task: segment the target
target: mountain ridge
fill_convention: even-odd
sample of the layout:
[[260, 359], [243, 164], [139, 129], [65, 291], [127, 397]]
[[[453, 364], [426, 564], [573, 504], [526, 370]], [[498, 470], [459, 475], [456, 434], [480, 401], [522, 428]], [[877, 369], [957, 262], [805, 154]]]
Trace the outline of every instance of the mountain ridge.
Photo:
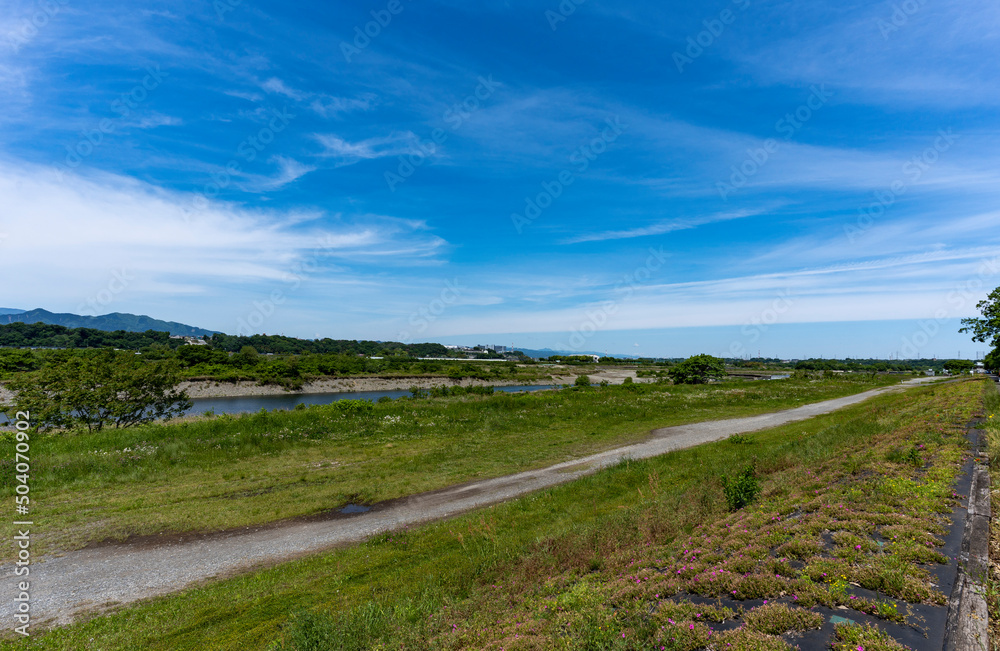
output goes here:
[[88, 316], [69, 313], [55, 313], [39, 308], [25, 311], [6, 308], [0, 308], [0, 324], [20, 322], [25, 323], [42, 323], [73, 328], [88, 328], [110, 332], [121, 330], [129, 332], [144, 332], [148, 330], [165, 331], [173, 335], [181, 335], [198, 337], [219, 334], [219, 332], [176, 322], [159, 320], [148, 316], [117, 312], [98, 316]]

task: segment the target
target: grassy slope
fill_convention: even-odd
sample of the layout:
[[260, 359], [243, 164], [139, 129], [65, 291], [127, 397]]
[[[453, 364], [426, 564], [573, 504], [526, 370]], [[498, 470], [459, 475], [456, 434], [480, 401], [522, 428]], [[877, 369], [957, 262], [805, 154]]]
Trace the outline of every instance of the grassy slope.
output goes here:
[[[32, 444], [34, 517], [46, 524], [34, 541], [37, 553], [76, 548], [95, 540], [170, 532], [219, 530], [285, 519], [340, 507], [349, 502], [370, 503], [439, 488], [477, 478], [492, 477], [563, 461], [644, 438], [651, 428], [704, 420], [751, 415], [858, 392], [876, 386], [856, 380], [836, 379], [701, 386], [637, 385], [515, 395], [474, 396], [392, 401], [371, 407], [350, 401], [301, 411], [264, 413], [131, 429], [36, 438]], [[14, 476], [9, 459], [0, 462], [0, 484], [5, 495], [13, 495]], [[879, 377], [882, 385], [899, 380]]]
[[[937, 512], [948, 509], [953, 500], [950, 490], [964, 446], [961, 427], [978, 407], [981, 387], [975, 382], [889, 395], [836, 413], [754, 434], [750, 443], [719, 442], [641, 462], [623, 464], [588, 478], [465, 516], [206, 586], [34, 638], [24, 649], [264, 649], [278, 637], [290, 614], [304, 608], [320, 616], [300, 616], [286, 635], [290, 649], [295, 638], [327, 639], [336, 645], [300, 648], [427, 648], [646, 648], [673, 619], [693, 634], [707, 635], [708, 625], [682, 602], [673, 604], [665, 598], [679, 591], [696, 591], [710, 568], [742, 551], [754, 562], [728, 578], [742, 597], [774, 595], [790, 587], [812, 603], [839, 603], [893, 614], [886, 602], [856, 603], [846, 582], [825, 579], [838, 573], [864, 584], [878, 583], [887, 594], [913, 600], [941, 601], [916, 560], [932, 560]], [[718, 474], [733, 474], [750, 460], [757, 462], [765, 490], [760, 505], [727, 515]], [[748, 636], [762, 638], [746, 648], [784, 648], [749, 624], [760, 619], [809, 626], [808, 615], [762, 612], [744, 616]], [[804, 559], [801, 569], [773, 567], [765, 549], [800, 539], [804, 544], [794, 557]], [[844, 534], [827, 553], [808, 545], [836, 517]], [[872, 518], [888, 526], [889, 552], [882, 557], [871, 549]], [[871, 649], [893, 649], [889, 642], [876, 643], [874, 631], [851, 630], [842, 635]], [[697, 648], [699, 637], [685, 637], [677, 648]], [[800, 514], [792, 531], [789, 515]]]
[[[990, 572], [985, 582], [987, 587], [986, 595], [990, 625], [990, 639], [987, 651], [1000, 651], [1000, 523], [997, 518], [993, 518], [991, 524], [990, 557]], [[991, 486], [995, 489], [1000, 486], [1000, 393], [996, 384], [990, 382], [984, 389], [984, 400], [986, 407], [986, 420], [985, 427], [988, 439], [988, 455], [990, 462]], [[992, 505], [993, 512], [1000, 510], [1000, 506], [994, 498]]]

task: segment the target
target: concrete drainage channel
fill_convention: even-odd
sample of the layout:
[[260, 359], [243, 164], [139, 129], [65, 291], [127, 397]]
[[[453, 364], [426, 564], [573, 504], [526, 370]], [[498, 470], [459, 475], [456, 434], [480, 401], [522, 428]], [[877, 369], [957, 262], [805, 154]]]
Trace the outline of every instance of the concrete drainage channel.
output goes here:
[[988, 637], [988, 613], [985, 598], [985, 581], [989, 568], [989, 542], [991, 511], [990, 482], [985, 429], [970, 429], [970, 435], [975, 451], [964, 532], [958, 562], [957, 576], [950, 597], [944, 643], [944, 651], [984, 651], [989, 648]]

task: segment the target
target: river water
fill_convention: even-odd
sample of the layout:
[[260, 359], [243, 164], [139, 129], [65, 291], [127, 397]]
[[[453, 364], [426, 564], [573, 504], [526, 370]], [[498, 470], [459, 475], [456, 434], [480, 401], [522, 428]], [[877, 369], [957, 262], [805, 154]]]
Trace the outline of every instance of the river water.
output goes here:
[[[298, 404], [311, 405], [323, 405], [346, 399], [376, 401], [382, 397], [396, 398], [412, 395], [408, 389], [389, 391], [342, 392], [314, 394], [299, 394], [293, 393], [276, 395], [204, 398], [192, 399], [193, 406], [186, 414], [199, 415], [210, 411], [216, 414], [235, 414], [256, 412], [261, 410], [292, 409]], [[553, 385], [520, 385], [514, 386], [493, 387], [495, 392], [530, 392], [554, 388]]]
[[[411, 395], [410, 390], [396, 390], [392, 391], [337, 392], [314, 394], [300, 394], [292, 393], [275, 395], [203, 398], [192, 399], [193, 406], [185, 415], [200, 415], [210, 412], [217, 414], [236, 414], [257, 412], [262, 409], [267, 410], [281, 409], [292, 410], [297, 404], [312, 405], [323, 405], [346, 399], [376, 401], [382, 397], [396, 398]], [[554, 388], [554, 385], [520, 385], [514, 386], [493, 387], [495, 392], [531, 392]], [[8, 422], [6, 415], [0, 411], [0, 425]]]

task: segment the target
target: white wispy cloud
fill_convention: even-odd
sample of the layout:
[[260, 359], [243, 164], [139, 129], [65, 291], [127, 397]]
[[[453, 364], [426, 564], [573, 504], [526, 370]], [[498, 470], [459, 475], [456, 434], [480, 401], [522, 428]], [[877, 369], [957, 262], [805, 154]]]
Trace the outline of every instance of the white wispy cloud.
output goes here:
[[286, 96], [297, 101], [301, 101], [307, 98], [308, 94], [290, 87], [282, 80], [276, 77], [271, 77], [260, 84], [261, 88], [269, 92]]
[[334, 159], [337, 166], [351, 165], [363, 160], [375, 159], [413, 153], [418, 151], [416, 144], [417, 136], [411, 131], [393, 133], [383, 137], [377, 137], [351, 142], [332, 134], [314, 134], [315, 139], [326, 149], [319, 155]]
[[252, 192], [263, 192], [277, 190], [282, 188], [311, 172], [316, 170], [316, 166], [309, 166], [289, 157], [278, 155], [273, 157], [268, 161], [278, 166], [278, 172], [271, 176], [263, 176], [249, 175], [247, 183], [242, 184], [243, 189]]
[[141, 117], [135, 121], [128, 124], [128, 126], [133, 126], [140, 129], [149, 129], [164, 126], [178, 126], [184, 124], [180, 118], [159, 113], [154, 113]]
[[[313, 260], [313, 275], [318, 282], [331, 273], [344, 279], [353, 275], [352, 266], [369, 264], [374, 253], [392, 252], [392, 265], [421, 264], [444, 249], [445, 241], [429, 232], [423, 222], [366, 215], [349, 218], [342, 215], [300, 215], [298, 211], [254, 210], [216, 201], [192, 212], [193, 196], [165, 190], [127, 177], [109, 174], [79, 175], [9, 160], [0, 162], [0, 193], [5, 197], [0, 213], [4, 236], [0, 258], [0, 276], [19, 280], [5, 285], [5, 295], [16, 304], [34, 305], [44, 295], [48, 304], [72, 307], [106, 283], [111, 271], [124, 268], [135, 279], [129, 288], [154, 301], [160, 288], [185, 287], [187, 293], [221, 297], [226, 286], [261, 287], [266, 294], [269, 283], [283, 283], [302, 260]], [[283, 161], [287, 177], [302, 171], [291, 161]]]
[[704, 225], [761, 215], [765, 211], [757, 210], [738, 210], [708, 216], [664, 221], [649, 226], [630, 229], [603, 232], [581, 235], [564, 240], [563, 244], [571, 244], [633, 238], [667, 234], [672, 232], [697, 228]]
[[224, 94], [256, 103], [261, 101], [264, 97], [260, 93], [231, 90], [226, 90]]
[[376, 99], [374, 94], [367, 93], [357, 97], [349, 98], [326, 95], [313, 100], [310, 105], [311, 110], [325, 118], [334, 118], [353, 111], [363, 111], [368, 110], [374, 106]]
[[740, 326], [752, 323], [781, 300], [780, 323], [811, 323], [956, 318], [974, 315], [976, 302], [1000, 281], [1000, 246], [964, 251], [942, 251], [904, 257], [871, 260], [819, 268], [804, 268], [782, 273], [769, 273], [692, 282], [639, 284], [626, 293], [615, 287], [595, 287], [589, 296], [575, 300], [573, 305], [539, 305], [526, 310], [510, 307], [494, 312], [486, 308], [475, 313], [446, 314], [431, 326], [430, 336], [454, 336], [466, 333], [545, 332], [568, 333], [599, 324], [600, 330], [640, 330], [682, 327]]
[[766, 23], [789, 20], [789, 14], [800, 13], [801, 28], [761, 42], [751, 42], [749, 38], [722, 42], [738, 66], [749, 69], [766, 83], [777, 84], [825, 81], [846, 90], [851, 96], [871, 103], [952, 106], [995, 105], [1000, 99], [995, 83], [996, 65], [995, 53], [1000, 32], [1000, 7], [990, 0], [948, 0], [934, 3], [915, 3], [903, 11], [898, 3], [879, 2], [860, 6], [842, 5], [836, 10], [827, 7], [823, 21], [815, 19], [813, 6], [780, 3], [770, 7], [758, 6], [759, 19]]

